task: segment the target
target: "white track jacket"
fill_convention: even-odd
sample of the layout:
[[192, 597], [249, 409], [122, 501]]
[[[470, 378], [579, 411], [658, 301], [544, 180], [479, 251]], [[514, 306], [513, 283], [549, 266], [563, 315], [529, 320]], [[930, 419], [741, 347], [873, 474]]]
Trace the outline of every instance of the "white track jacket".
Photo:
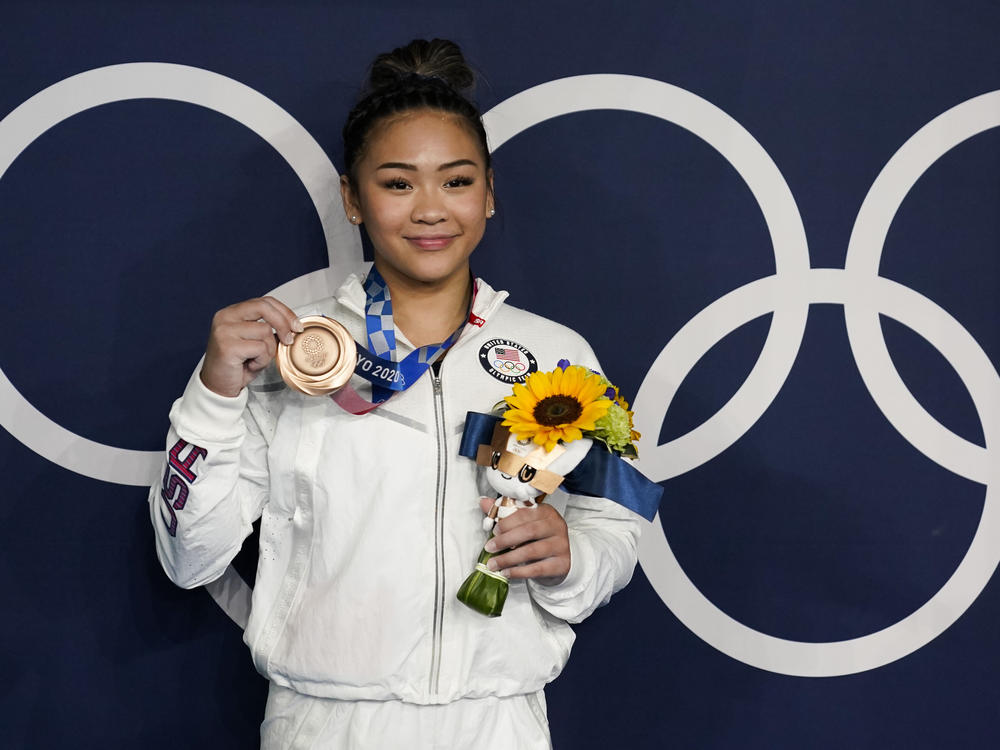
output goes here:
[[[188, 589], [221, 577], [259, 517], [261, 521], [259, 560], [246, 639], [258, 670], [275, 683], [309, 695], [346, 700], [399, 700], [419, 704], [442, 704], [461, 698], [500, 697], [537, 692], [561, 672], [575, 637], [568, 623], [581, 621], [629, 581], [635, 564], [640, 518], [609, 500], [555, 493], [548, 498], [569, 523], [571, 571], [559, 586], [513, 580], [502, 617], [488, 619], [457, 602], [456, 591], [472, 569], [485, 540], [480, 507], [481, 468], [457, 452], [467, 411], [487, 412], [511, 390], [510, 367], [532, 359], [542, 371], [552, 370], [561, 358], [599, 370], [591, 349], [575, 332], [504, 303], [507, 295], [478, 280], [472, 318], [444, 360], [438, 378], [429, 370], [410, 388], [367, 415], [351, 416], [326, 397], [305, 396], [285, 387], [271, 367], [235, 399], [208, 392], [196, 372], [172, 408], [163, 481], [151, 489], [150, 506], [159, 560], [173, 582]], [[322, 313], [343, 323], [357, 340], [365, 341], [363, 277], [352, 276], [334, 297], [298, 311], [302, 314]], [[399, 357], [413, 349], [397, 330]], [[364, 393], [365, 383], [355, 375], [351, 385]]]

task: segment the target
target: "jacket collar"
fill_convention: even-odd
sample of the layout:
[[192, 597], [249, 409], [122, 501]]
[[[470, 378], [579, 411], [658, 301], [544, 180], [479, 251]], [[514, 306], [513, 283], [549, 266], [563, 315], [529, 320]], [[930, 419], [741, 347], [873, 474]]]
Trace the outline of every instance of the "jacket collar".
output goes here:
[[[510, 294], [506, 291], [495, 290], [486, 282], [482, 279], [477, 277], [474, 282], [476, 286], [476, 293], [472, 311], [472, 315], [483, 322], [472, 324], [477, 328], [482, 328], [488, 325], [490, 319]], [[350, 275], [338, 290], [335, 296], [339, 304], [363, 318], [366, 298], [363, 283], [372, 264], [368, 263], [360, 270]]]

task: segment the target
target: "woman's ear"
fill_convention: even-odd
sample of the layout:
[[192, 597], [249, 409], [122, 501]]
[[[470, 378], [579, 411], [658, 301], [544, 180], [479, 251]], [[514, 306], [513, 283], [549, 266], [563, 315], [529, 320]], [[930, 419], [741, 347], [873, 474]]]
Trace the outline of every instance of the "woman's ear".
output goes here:
[[340, 175], [340, 188], [343, 205], [346, 215], [351, 223], [357, 225], [362, 223], [363, 219], [357, 198], [358, 197], [348, 175]]

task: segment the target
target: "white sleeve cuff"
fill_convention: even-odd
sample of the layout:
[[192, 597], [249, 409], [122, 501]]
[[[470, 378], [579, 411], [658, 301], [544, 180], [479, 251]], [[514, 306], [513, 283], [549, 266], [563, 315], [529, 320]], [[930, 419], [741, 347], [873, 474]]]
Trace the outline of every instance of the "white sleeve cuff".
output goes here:
[[180, 437], [194, 444], [211, 443], [237, 443], [241, 441], [246, 431], [242, 415], [248, 399], [246, 387], [235, 397], [228, 397], [217, 394], [206, 387], [200, 379], [201, 363], [191, 377], [181, 398], [174, 402], [170, 415], [171, 422]]
[[571, 567], [565, 578], [557, 584], [549, 585], [533, 579], [528, 579], [527, 583], [533, 598], [540, 602], [546, 602], [554, 605], [572, 600], [581, 594], [587, 587], [586, 571], [590, 568], [590, 551], [586, 544], [580, 544], [579, 535], [572, 528], [569, 532]]

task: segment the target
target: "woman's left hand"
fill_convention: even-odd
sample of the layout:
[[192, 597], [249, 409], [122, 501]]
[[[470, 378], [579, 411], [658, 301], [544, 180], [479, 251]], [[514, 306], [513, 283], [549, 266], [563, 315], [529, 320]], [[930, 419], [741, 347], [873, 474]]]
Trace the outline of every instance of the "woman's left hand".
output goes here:
[[[488, 541], [485, 548], [489, 552], [504, 551], [491, 557], [487, 564], [490, 569], [499, 571], [511, 579], [546, 579], [539, 582], [552, 586], [563, 581], [570, 570], [571, 560], [567, 524], [557, 510], [549, 504], [542, 503], [534, 508], [522, 508], [497, 522], [493, 538]], [[492, 500], [484, 498], [484, 502], [492, 506]]]

